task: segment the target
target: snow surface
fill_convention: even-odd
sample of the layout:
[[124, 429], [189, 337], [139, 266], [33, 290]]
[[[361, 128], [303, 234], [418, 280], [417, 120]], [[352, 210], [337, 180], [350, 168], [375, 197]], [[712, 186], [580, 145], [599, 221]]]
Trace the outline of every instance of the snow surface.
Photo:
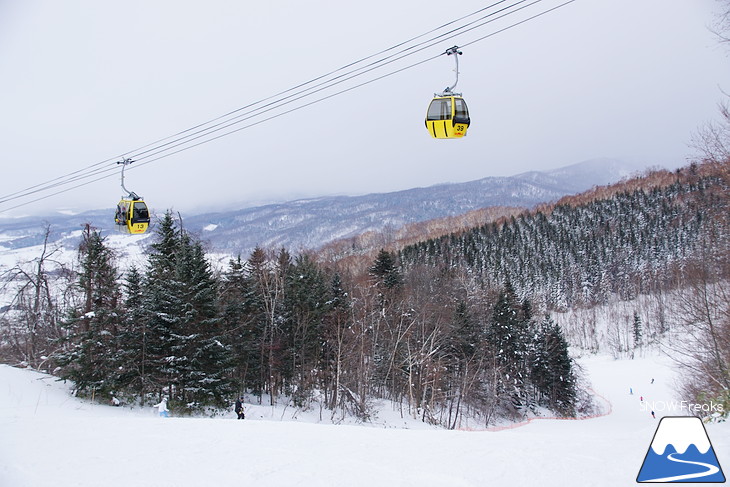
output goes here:
[[[0, 366], [0, 487], [72, 486], [177, 487], [214, 485], [281, 486], [535, 486], [635, 486], [635, 479], [649, 447], [660, 417], [681, 415], [681, 411], [665, 411], [654, 419], [641, 401], [655, 403], [677, 400], [672, 391], [674, 375], [667, 358], [655, 357], [617, 361], [601, 355], [578, 360], [608, 414], [588, 420], [533, 420], [515, 428], [487, 431], [451, 431], [434, 429], [386, 408], [373, 427], [330, 424], [328, 414], [320, 423], [320, 411], [300, 411], [247, 404], [247, 420], [237, 421], [232, 410], [225, 418], [159, 418], [155, 409], [136, 409], [97, 405], [71, 397], [71, 386], [36, 372]], [[706, 425], [721, 466], [730, 464], [730, 426], [726, 423]]]

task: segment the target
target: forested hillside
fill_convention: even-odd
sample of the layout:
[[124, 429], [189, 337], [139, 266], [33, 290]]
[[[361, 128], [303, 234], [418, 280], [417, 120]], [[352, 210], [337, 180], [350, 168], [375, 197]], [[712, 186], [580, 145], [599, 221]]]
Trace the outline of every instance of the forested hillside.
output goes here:
[[[152, 402], [165, 395], [176, 412], [187, 413], [225, 405], [242, 392], [262, 403], [286, 403], [298, 408], [317, 408], [334, 422], [351, 415], [366, 421], [375, 413], [375, 400], [389, 399], [405, 414], [455, 429], [465, 418], [486, 424], [548, 409], [559, 415], [587, 415], [593, 406], [569, 355], [565, 330], [556, 324], [554, 313], [658, 292], [699, 290], [706, 306], [695, 306], [693, 351], [714, 383], [727, 383], [727, 311], [728, 245], [728, 163], [694, 165], [675, 173], [659, 172], [482, 225], [394, 250], [381, 250], [363, 266], [311, 254], [293, 255], [285, 249], [256, 249], [247, 256], [234, 256], [222, 271], [213, 270], [202, 243], [168, 212], [159, 224], [144, 268], [122, 266], [99, 231], [86, 227], [74, 266], [58, 266], [49, 248], [33, 263], [17, 265], [5, 289], [14, 288], [13, 304], [0, 320], [3, 331], [0, 352], [3, 361], [48, 370], [74, 381], [80, 394], [103, 399], [112, 394], [131, 402]], [[693, 391], [722, 399], [722, 389], [710, 385]], [[638, 322], [631, 348], [643, 345]]]
[[404, 267], [411, 268], [424, 264], [449, 270], [462, 269], [487, 284], [498, 285], [510, 280], [518, 293], [539, 301], [544, 308], [556, 310], [607, 302], [612, 295], [626, 301], [638, 295], [680, 286], [689, 262], [702, 262], [712, 267], [725, 256], [728, 237], [727, 216], [730, 209], [730, 197], [727, 164], [721, 165], [694, 165], [675, 173], [657, 172], [625, 183], [564, 199], [555, 204], [475, 228], [408, 246], [399, 253]]

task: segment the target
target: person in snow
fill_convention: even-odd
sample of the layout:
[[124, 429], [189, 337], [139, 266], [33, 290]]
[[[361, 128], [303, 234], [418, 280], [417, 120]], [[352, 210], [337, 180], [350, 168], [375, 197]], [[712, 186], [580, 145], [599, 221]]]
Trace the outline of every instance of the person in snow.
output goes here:
[[157, 407], [159, 412], [159, 416], [162, 417], [169, 417], [169, 411], [167, 407], [167, 399], [163, 397], [163, 398], [159, 404], [153, 405], [153, 407]]
[[236, 400], [235, 407], [235, 411], [237, 415], [237, 419], [242, 420], [240, 419], [245, 419], [244, 409], [243, 404], [243, 400], [244, 400], [243, 396], [241, 396]]

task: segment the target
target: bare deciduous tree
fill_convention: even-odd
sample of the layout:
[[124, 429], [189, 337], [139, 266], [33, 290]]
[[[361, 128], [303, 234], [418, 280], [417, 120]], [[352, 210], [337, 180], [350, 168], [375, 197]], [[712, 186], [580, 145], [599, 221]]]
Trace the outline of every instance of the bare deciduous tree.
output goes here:
[[57, 281], [68, 278], [69, 272], [63, 264], [53, 258], [60, 250], [50, 244], [49, 237], [51, 233], [50, 226], [46, 225], [40, 256], [31, 261], [18, 264], [6, 273], [3, 286], [4, 290], [11, 290], [13, 298], [3, 317], [3, 324], [5, 340], [3, 356], [4, 360], [18, 362], [34, 368], [40, 368], [59, 346], [59, 339], [62, 333], [59, 323], [59, 315], [64, 308], [62, 292], [68, 285], [55, 285]]

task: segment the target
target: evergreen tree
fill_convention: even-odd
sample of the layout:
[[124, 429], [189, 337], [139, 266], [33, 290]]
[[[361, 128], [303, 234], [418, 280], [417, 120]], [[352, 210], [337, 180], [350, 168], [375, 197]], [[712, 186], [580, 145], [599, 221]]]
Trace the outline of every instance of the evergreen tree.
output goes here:
[[526, 371], [528, 355], [528, 323], [524, 315], [529, 306], [520, 305], [511, 283], [507, 282], [500, 294], [493, 310], [491, 322], [487, 336], [502, 376], [500, 387], [501, 391], [510, 395], [516, 404], [521, 404], [525, 394]]
[[143, 395], [151, 391], [150, 382], [147, 376], [149, 369], [146, 343], [148, 338], [146, 327], [147, 319], [143, 287], [143, 276], [135, 265], [127, 270], [124, 279], [123, 289], [124, 299], [124, 314], [120, 323], [119, 338], [120, 360], [118, 372], [118, 387], [123, 391], [133, 394]]
[[296, 394], [298, 400], [304, 400], [304, 396], [314, 387], [319, 379], [318, 375], [322, 359], [324, 338], [324, 320], [329, 309], [330, 296], [326, 278], [312, 258], [305, 254], [297, 257], [288, 275], [286, 297], [287, 316], [290, 322], [287, 327], [290, 331], [290, 349], [287, 355], [291, 365], [291, 372], [297, 383]]
[[107, 393], [115, 388], [118, 365], [120, 360], [117, 339], [120, 316], [120, 293], [113, 253], [106, 245], [99, 232], [94, 230], [87, 224], [83, 233], [78, 255], [80, 270], [78, 275], [77, 288], [80, 294], [80, 304], [71, 310], [65, 325], [69, 331], [69, 346], [60, 357], [59, 363], [62, 367], [62, 377], [73, 380], [78, 390], [84, 392], [89, 392], [93, 395], [100, 392]]
[[269, 263], [265, 251], [257, 246], [251, 253], [246, 263], [248, 271], [247, 276], [248, 285], [245, 300], [245, 309], [250, 321], [251, 333], [256, 341], [252, 344], [256, 350], [256, 359], [251, 361], [247, 376], [251, 378], [249, 383], [253, 392], [261, 396], [270, 383], [271, 374], [269, 373], [270, 349], [273, 344], [273, 335], [268, 311], [272, 302], [271, 296], [274, 295], [273, 274], [269, 268]]
[[240, 255], [235, 259], [230, 259], [228, 268], [223, 274], [220, 288], [219, 305], [222, 326], [225, 331], [225, 343], [231, 350], [233, 371], [231, 376], [240, 394], [248, 388], [253, 388], [259, 376], [257, 369], [258, 350], [256, 333], [249, 307], [250, 284], [247, 265]]
[[322, 359], [324, 368], [325, 394], [329, 393], [328, 407], [333, 410], [333, 415], [343, 396], [341, 393], [343, 380], [349, 374], [355, 374], [354, 364], [346, 365], [346, 350], [347, 338], [352, 335], [347, 333], [351, 328], [352, 303], [349, 294], [345, 291], [341, 276], [337, 272], [331, 277], [329, 289], [330, 300], [327, 304], [329, 311], [324, 318], [323, 343]]
[[209, 404], [222, 404], [226, 395], [231, 395], [230, 368], [230, 349], [226, 346], [217, 305], [217, 284], [206, 258], [202, 245], [177, 227], [171, 213], [167, 212], [157, 228], [157, 241], [151, 246], [152, 250], [149, 256], [149, 267], [144, 283], [146, 291], [144, 303], [147, 314], [146, 329], [147, 334], [146, 351], [150, 379], [160, 392], [166, 390], [173, 406], [183, 404], [187, 407], [197, 407]]
[[458, 302], [454, 313], [453, 324], [453, 336], [452, 345], [460, 363], [466, 362], [473, 358], [482, 348], [482, 344], [484, 337], [478, 322], [469, 312], [467, 303], [463, 300]]
[[637, 348], [642, 345], [642, 341], [643, 331], [642, 322], [637, 312], [634, 312], [633, 321], [633, 327], [634, 347]]
[[383, 249], [381, 249], [369, 271], [377, 286], [386, 289], [393, 289], [400, 286], [403, 280], [399, 269], [396, 263], [396, 259], [394, 254]]
[[151, 245], [151, 251], [148, 257], [149, 264], [143, 283], [145, 291], [143, 305], [147, 314], [146, 327], [147, 375], [151, 385], [159, 395], [166, 391], [171, 401], [180, 396], [180, 380], [185, 371], [185, 352], [180, 341], [183, 332], [185, 316], [184, 287], [177, 274], [177, 255], [180, 249], [180, 236], [171, 213], [168, 210], [156, 228], [156, 242]]
[[539, 402], [564, 415], [573, 417], [575, 414], [576, 388], [576, 381], [570, 356], [568, 350], [568, 345], [560, 328], [548, 314], [543, 321], [535, 334], [534, 347], [531, 368], [531, 380], [539, 395]]
[[186, 401], [194, 400], [200, 404], [224, 404], [226, 399], [232, 393], [230, 378], [231, 359], [229, 347], [224, 344], [222, 321], [218, 315], [217, 294], [217, 282], [214, 278], [201, 243], [193, 240], [186, 234], [182, 234], [180, 241], [176, 270], [177, 278], [182, 285], [184, 313], [181, 323], [181, 333], [177, 338], [177, 345], [185, 358], [180, 380]]

